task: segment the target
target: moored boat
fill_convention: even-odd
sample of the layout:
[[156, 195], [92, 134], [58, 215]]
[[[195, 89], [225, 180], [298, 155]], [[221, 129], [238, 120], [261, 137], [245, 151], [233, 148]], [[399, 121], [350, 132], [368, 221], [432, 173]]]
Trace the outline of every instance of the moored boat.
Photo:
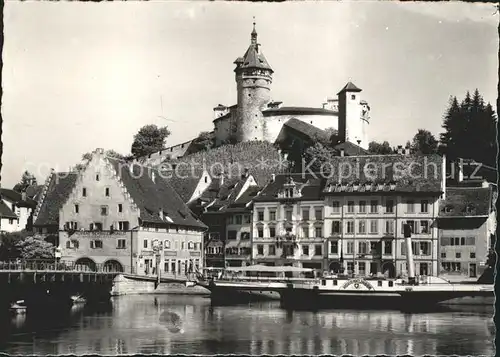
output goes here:
[[24, 300], [17, 300], [16, 302], [12, 303], [11, 302], [10, 310], [12, 313], [17, 314], [25, 314], [27, 309], [27, 307]]

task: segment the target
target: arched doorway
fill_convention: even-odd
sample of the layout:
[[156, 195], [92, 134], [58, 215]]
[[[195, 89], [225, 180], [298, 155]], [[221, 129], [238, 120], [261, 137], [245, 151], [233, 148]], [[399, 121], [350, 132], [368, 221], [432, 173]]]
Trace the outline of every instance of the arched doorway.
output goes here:
[[116, 260], [109, 260], [104, 263], [103, 270], [106, 272], [122, 272], [124, 271], [123, 266], [121, 263]]
[[339, 262], [337, 261], [333, 261], [335, 262], [331, 262], [329, 266], [329, 271], [334, 272], [332, 273], [336, 274], [340, 273], [341, 269], [341, 266]]
[[389, 278], [395, 278], [395, 267], [393, 262], [391, 261], [387, 261], [382, 264], [382, 271], [384, 275], [385, 276]]
[[88, 258], [80, 258], [75, 262], [75, 266], [76, 270], [83, 271], [96, 271], [96, 264], [92, 259]]

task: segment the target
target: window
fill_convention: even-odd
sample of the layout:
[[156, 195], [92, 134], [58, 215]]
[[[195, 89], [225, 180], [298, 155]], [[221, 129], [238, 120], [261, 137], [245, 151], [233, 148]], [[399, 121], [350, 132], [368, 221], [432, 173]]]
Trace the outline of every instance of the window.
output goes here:
[[353, 94], [352, 96], [351, 94], [351, 100], [355, 100], [356, 98], [357, 97]]
[[419, 245], [420, 254], [423, 255], [430, 255], [431, 253], [431, 243], [429, 242], [420, 242]]
[[292, 212], [291, 210], [287, 210], [285, 213], [286, 220], [291, 221], [292, 219]]
[[446, 252], [442, 252], [440, 256], [442, 257], [440, 258], [446, 258]]
[[370, 233], [373, 234], [377, 234], [378, 232], [378, 220], [371, 220], [370, 223]]
[[354, 213], [354, 201], [348, 201], [347, 206], [347, 212], [350, 213]]
[[117, 242], [117, 249], [125, 249], [126, 247], [126, 240], [124, 239], [118, 239]]
[[341, 232], [341, 222], [339, 221], [332, 221], [332, 235], [340, 234]]
[[171, 244], [169, 240], [165, 240], [163, 245], [164, 249], [170, 249]]
[[366, 275], [366, 263], [364, 262], [359, 262], [358, 265], [358, 271], [359, 275]]
[[457, 262], [442, 262], [441, 265], [443, 270], [448, 271], [454, 271], [456, 272], [461, 270], [461, 263]]
[[461, 253], [460, 252], [456, 252], [455, 256], [457, 257], [455, 258], [461, 258]]
[[272, 245], [269, 245], [268, 250], [268, 255], [272, 256], [276, 255], [276, 246], [274, 244], [270, 244]]
[[231, 231], [228, 231], [228, 239], [231, 240], [235, 240], [237, 237], [237, 231], [233, 230], [229, 230]]
[[106, 206], [101, 206], [101, 215], [106, 216], [108, 213], [108, 207]]
[[243, 240], [249, 240], [250, 238], [250, 232], [241, 232], [240, 239]]
[[360, 254], [367, 254], [367, 243], [365, 242], [359, 242], [358, 247], [359, 251], [357, 252]]
[[110, 196], [110, 189], [109, 188], [105, 188], [105, 196], [108, 197]]
[[244, 216], [244, 220], [245, 224], [247, 224], [251, 223], [251, 216], [249, 214], [245, 214]]
[[277, 237], [276, 236], [276, 228], [274, 227], [269, 227], [269, 233], [271, 238]]
[[394, 234], [394, 221], [392, 220], [387, 220], [385, 223], [385, 233], [388, 234]]
[[465, 244], [465, 237], [461, 237], [460, 240], [460, 245], [464, 246]]
[[236, 218], [235, 220], [235, 224], [240, 225], [242, 224], [242, 216], [240, 215], [236, 215], [235, 218]]
[[370, 213], [378, 213], [378, 201], [376, 200], [372, 200], [370, 204]]
[[258, 234], [258, 238], [263, 238], [264, 236], [264, 231], [262, 226], [260, 226], [257, 228]]
[[166, 260], [164, 263], [164, 271], [168, 273], [169, 271], [169, 267], [170, 263], [169, 265], [169, 260]]
[[387, 241], [384, 241], [384, 254], [389, 255], [393, 254], [392, 253], [392, 243], [393, 242], [385, 240]]
[[422, 200], [421, 203], [421, 213], [428, 213], [428, 206], [429, 204], [427, 200]]
[[118, 226], [119, 230], [124, 231], [128, 231], [129, 229], [129, 222], [127, 221], [120, 221], [119, 223], [118, 221]]
[[148, 247], [148, 241], [146, 238], [143, 242], [143, 248], [147, 249]]
[[87, 197], [87, 190], [88, 189], [84, 188], [82, 190], [82, 195], [83, 197]]
[[365, 220], [361, 220], [359, 221], [358, 222], [358, 233], [361, 234], [366, 234], [366, 222]]
[[100, 180], [100, 176], [101, 175], [97, 174], [96, 174], [95, 178], [96, 176], [96, 181], [99, 181]]
[[317, 238], [321, 238], [323, 235], [323, 227], [321, 226], [316, 226], [315, 229], [315, 237]]
[[229, 225], [233, 224], [233, 216], [228, 216], [227, 219], [227, 224]]
[[302, 219], [305, 220], [309, 220], [309, 209], [303, 209], [302, 212]]
[[79, 205], [77, 204], [74, 205], [74, 210], [77, 215], [79, 212]]
[[123, 205], [122, 204], [118, 204], [118, 212], [121, 213], [123, 212]]
[[260, 211], [256, 212], [258, 213], [258, 221], [263, 221], [264, 219], [264, 211]]
[[258, 244], [257, 247], [257, 255], [263, 255], [264, 253], [264, 246], [262, 244]]
[[385, 212], [388, 213], [394, 213], [394, 201], [392, 200], [387, 200], [386, 203], [385, 208]]
[[302, 245], [302, 255], [307, 255], [308, 257], [309, 253], [309, 245]]
[[185, 247], [185, 242], [181, 242], [181, 250], [185, 250], [186, 246]]
[[91, 248], [94, 249], [102, 249], [103, 247], [103, 242], [100, 240], [92, 240], [90, 243]]
[[102, 223], [98, 222], [94, 222], [94, 229], [97, 231], [102, 231]]
[[346, 248], [347, 254], [353, 254], [354, 252], [354, 242], [347, 242], [347, 250]]
[[353, 274], [354, 272], [354, 262], [347, 262], [347, 274]]
[[92, 231], [94, 230], [94, 225], [95, 224], [91, 223], [89, 225], [89, 230]]
[[[407, 220], [409, 221], [406, 221], [406, 225], [407, 223], [410, 228], [410, 230], [413, 234], [415, 231], [415, 221], [411, 220]], [[402, 225], [402, 232], [404, 232], [404, 226], [405, 222], [403, 220]]]
[[467, 237], [466, 240], [466, 245], [470, 246], [474, 246], [475, 244], [475, 237]]
[[317, 256], [321, 256], [323, 255], [322, 251], [323, 245], [319, 244], [316, 244], [315, 247], [314, 255]]
[[371, 254], [376, 254], [378, 250], [378, 246], [379, 242], [371, 241], [370, 244], [370, 250]]
[[322, 208], [318, 208], [316, 209], [315, 210], [315, 219], [318, 220], [323, 220], [323, 212]]
[[353, 234], [354, 232], [354, 221], [347, 221], [346, 232], [346, 234]]
[[423, 234], [428, 234], [429, 232], [429, 221], [425, 220], [421, 220], [420, 223], [420, 233]]
[[408, 200], [406, 206], [407, 204], [407, 212], [405, 213], [414, 213], [414, 206], [415, 202], [412, 200]]
[[269, 211], [269, 220], [274, 221], [276, 220], [276, 211], [272, 210], [273, 211]]
[[362, 200], [360, 201], [359, 202], [359, 212], [362, 213], [366, 213], [366, 201]]
[[338, 254], [338, 241], [330, 241], [330, 254]]
[[470, 257], [471, 259], [475, 259], [476, 257], [476, 256], [475, 252], [470, 252]]
[[75, 240], [70, 240], [66, 242], [66, 248], [69, 249], [78, 249], [79, 247], [79, 241]]
[[340, 202], [338, 201], [333, 201], [332, 204], [332, 212], [335, 213], [340, 213]]
[[302, 228], [303, 238], [309, 238], [309, 226], [303, 226]]

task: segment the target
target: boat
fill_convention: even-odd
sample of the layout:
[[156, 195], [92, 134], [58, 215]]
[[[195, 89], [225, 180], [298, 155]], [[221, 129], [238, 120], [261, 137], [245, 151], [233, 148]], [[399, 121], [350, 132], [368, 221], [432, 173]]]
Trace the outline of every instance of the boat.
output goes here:
[[16, 302], [12, 303], [11, 302], [10, 311], [16, 314], [25, 314], [27, 309], [27, 307], [24, 300], [17, 300]]
[[81, 304], [86, 303], [86, 299], [80, 294], [76, 294], [78, 295], [73, 295], [71, 296], [71, 300], [73, 304]]

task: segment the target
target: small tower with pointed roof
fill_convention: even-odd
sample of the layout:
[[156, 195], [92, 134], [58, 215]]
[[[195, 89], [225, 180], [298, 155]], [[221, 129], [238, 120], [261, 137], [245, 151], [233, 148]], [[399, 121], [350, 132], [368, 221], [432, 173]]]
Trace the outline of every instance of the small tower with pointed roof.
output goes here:
[[250, 45], [244, 55], [236, 59], [234, 63], [237, 67], [234, 69], [237, 86], [237, 113], [235, 126], [236, 132], [236, 140], [239, 142], [264, 139], [265, 124], [262, 112], [270, 101], [270, 91], [273, 71], [266, 59], [257, 40], [257, 33], [254, 21]]
[[351, 82], [348, 82], [338, 94], [338, 109], [339, 131], [338, 129], [340, 143], [348, 141], [365, 149], [368, 149], [367, 125], [369, 124], [369, 107], [365, 100], [362, 102], [360, 92], [363, 91]]

